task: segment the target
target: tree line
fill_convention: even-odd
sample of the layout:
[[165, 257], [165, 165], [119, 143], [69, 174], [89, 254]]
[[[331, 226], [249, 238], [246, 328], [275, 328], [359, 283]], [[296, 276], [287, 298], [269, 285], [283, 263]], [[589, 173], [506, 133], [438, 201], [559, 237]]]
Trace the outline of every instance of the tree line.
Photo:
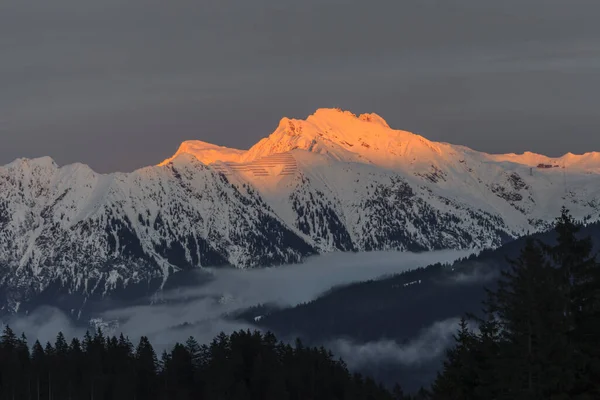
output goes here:
[[141, 337], [136, 347], [125, 335], [105, 337], [100, 329], [92, 335], [88, 331], [82, 341], [75, 337], [69, 344], [60, 332], [54, 344], [48, 343], [44, 346], [37, 340], [30, 349], [25, 336], [18, 337], [7, 325], [0, 339], [0, 399], [13, 400], [21, 399], [34, 400], [161, 400], [213, 399], [250, 400], [293, 400], [318, 399], [387, 400], [404, 399], [401, 389], [395, 388], [395, 395], [370, 378], [349, 371], [343, 361], [334, 359], [332, 353], [323, 348], [305, 347], [299, 339], [294, 346], [278, 341], [272, 333], [240, 331], [228, 335], [221, 333], [209, 345], [200, 345], [192, 336], [183, 344], [178, 343], [169, 351], [163, 352], [160, 361], [147, 337]]
[[578, 238], [579, 226], [564, 207], [555, 227], [557, 238], [555, 244], [549, 245], [532, 239], [528, 241], [517, 258], [510, 261], [510, 268], [502, 273], [496, 290], [488, 292], [480, 316], [466, 315], [461, 322], [454, 347], [449, 350], [443, 367], [428, 394], [433, 400], [522, 399], [600, 399], [600, 265], [593, 249], [591, 238]]

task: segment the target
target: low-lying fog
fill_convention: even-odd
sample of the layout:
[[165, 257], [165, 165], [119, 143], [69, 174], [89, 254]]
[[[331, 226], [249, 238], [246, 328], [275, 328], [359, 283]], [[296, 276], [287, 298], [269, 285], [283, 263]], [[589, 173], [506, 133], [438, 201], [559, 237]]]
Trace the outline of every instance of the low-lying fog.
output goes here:
[[[221, 331], [228, 333], [240, 329], [256, 329], [252, 325], [223, 318], [225, 314], [259, 304], [272, 303], [283, 307], [296, 305], [314, 299], [334, 286], [374, 279], [439, 262], [451, 262], [471, 253], [467, 251], [438, 251], [423, 253], [381, 252], [328, 254], [307, 259], [304, 263], [278, 267], [247, 270], [225, 269], [206, 269], [212, 278], [207, 282], [193, 286], [187, 286], [165, 291], [154, 304], [111, 309], [97, 316], [105, 321], [118, 320], [118, 329], [113, 334], [125, 333], [136, 343], [141, 335], [148, 336], [158, 352], [192, 335], [203, 343], [207, 343]], [[439, 322], [423, 333], [424, 338], [414, 338], [410, 349], [387, 342], [383, 345], [341, 342], [334, 346], [340, 355], [350, 354], [358, 345], [363, 353], [369, 349], [377, 349], [370, 356], [375, 357], [380, 353], [395, 358], [401, 363], [413, 363], [422, 356], [418, 354], [421, 350], [431, 356], [432, 348], [438, 353], [442, 351], [453, 331], [454, 324], [455, 320]], [[25, 332], [31, 344], [37, 338], [42, 342], [54, 340], [58, 331], [62, 331], [67, 337], [82, 336], [86, 329], [75, 325], [70, 317], [53, 307], [40, 307], [25, 317], [16, 317], [5, 319], [18, 334]], [[394, 347], [397, 351], [391, 352]]]

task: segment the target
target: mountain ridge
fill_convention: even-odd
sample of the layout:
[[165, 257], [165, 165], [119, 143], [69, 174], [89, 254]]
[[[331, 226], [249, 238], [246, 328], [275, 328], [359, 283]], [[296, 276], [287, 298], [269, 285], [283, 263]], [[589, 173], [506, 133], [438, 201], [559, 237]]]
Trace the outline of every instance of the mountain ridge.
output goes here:
[[[478, 154], [486, 156], [492, 161], [502, 162], [506, 161], [531, 167], [537, 167], [541, 163], [563, 167], [578, 166], [582, 169], [589, 168], [587, 172], [600, 173], [600, 151], [592, 151], [581, 154], [576, 154], [568, 152], [561, 156], [553, 157], [528, 151], [521, 153], [487, 153], [475, 150], [466, 146], [442, 142], [431, 141], [421, 135], [406, 131], [391, 128], [384, 118], [375, 113], [365, 113], [357, 115], [349, 111], [333, 108], [320, 108], [304, 120], [293, 118], [283, 117], [274, 132], [263, 138], [246, 150], [228, 147], [199, 140], [187, 140], [181, 143], [174, 155], [157, 164], [163, 166], [182, 154], [191, 154], [203, 163], [209, 165], [216, 162], [251, 162], [258, 158], [281, 152], [291, 151], [301, 147], [289, 148], [266, 147], [267, 143], [272, 145], [284, 142], [281, 137], [286, 135], [307, 140], [320, 136], [331, 140], [333, 136], [327, 136], [331, 131], [332, 123], [345, 133], [352, 133], [353, 139], [368, 146], [372, 145], [356, 135], [348, 127], [348, 121], [377, 125], [386, 130], [388, 134], [394, 134], [408, 138], [407, 142], [414, 140], [420, 141], [437, 154], [442, 154], [441, 146], [448, 146], [461, 150], [469, 154]], [[44, 156], [29, 158], [18, 158], [2, 167], [8, 167], [12, 164], [24, 161], [57, 164], [51, 157]], [[345, 137], [335, 144], [344, 143], [351, 147], [346, 140], [350, 137]], [[315, 129], [307, 134], [304, 128], [309, 126]], [[121, 174], [125, 172], [112, 172], [104, 175]], [[87, 165], [79, 162], [67, 165]], [[145, 169], [153, 165], [149, 165], [135, 170]], [[586, 165], [582, 161], [587, 161], [591, 163]], [[361, 156], [362, 152], [355, 152]], [[334, 133], [333, 137], [338, 138]]]
[[[348, 111], [320, 108], [305, 120], [283, 117], [272, 134], [260, 140], [247, 150], [235, 149], [195, 140], [183, 142], [174, 156], [158, 165], [163, 165], [179, 155], [185, 153], [194, 155], [207, 165], [217, 161], [242, 163], [254, 161], [258, 158], [299, 148], [310, 151], [317, 152], [332, 150], [323, 144], [325, 140], [343, 146], [343, 150], [353, 153], [359, 157], [348, 156], [344, 159], [339, 152], [332, 154], [345, 161], [363, 161], [366, 154], [374, 152], [366, 150], [378, 145], [367, 139], [383, 141], [388, 140], [382, 147], [397, 158], [406, 154], [395, 153], [404, 144], [410, 145], [416, 142], [426, 149], [439, 156], [449, 152], [462, 152], [472, 155], [477, 154], [490, 161], [511, 162], [536, 168], [541, 163], [570, 167], [574, 167], [596, 173], [600, 173], [600, 152], [590, 152], [579, 155], [568, 152], [559, 157], [552, 157], [527, 151], [523, 153], [491, 154], [474, 150], [465, 146], [441, 142], [433, 142], [420, 135], [405, 131], [392, 129], [382, 117], [374, 113], [356, 115]], [[365, 132], [365, 125], [370, 125], [371, 132]], [[389, 160], [383, 160], [383, 166], [389, 166]], [[340, 132], [345, 133], [341, 138], [336, 135]], [[426, 152], [420, 148], [421, 153]]]
[[[57, 286], [84, 299], [93, 295], [109, 295], [119, 288], [159, 281], [164, 282], [176, 271], [213, 266], [258, 267], [298, 262], [308, 255], [331, 252], [384, 250], [417, 251], [495, 247], [527, 233], [548, 229], [563, 204], [569, 207], [575, 217], [588, 221], [600, 220], [600, 189], [594, 152], [584, 158], [569, 156], [571, 163], [564, 168], [530, 166], [513, 162], [515, 155], [492, 156], [461, 146], [433, 142], [410, 132], [393, 130], [378, 114], [354, 114], [334, 109], [320, 109], [305, 120], [283, 118], [275, 131], [248, 150], [231, 149], [203, 142], [184, 142], [175, 155], [156, 166], [148, 166], [129, 173], [98, 174], [84, 164], [57, 165], [51, 158], [18, 159], [0, 169], [0, 272], [0, 292], [7, 299], [0, 306], [12, 312], [48, 288]], [[539, 159], [526, 154], [528, 162], [539, 163]]]

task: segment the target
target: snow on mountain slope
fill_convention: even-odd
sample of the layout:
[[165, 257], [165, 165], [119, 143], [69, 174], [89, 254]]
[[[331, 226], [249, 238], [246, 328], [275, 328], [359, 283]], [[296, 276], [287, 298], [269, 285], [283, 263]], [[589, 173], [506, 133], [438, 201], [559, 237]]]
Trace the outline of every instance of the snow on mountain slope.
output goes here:
[[228, 148], [196, 140], [189, 141], [183, 142], [174, 156], [162, 162], [159, 166], [163, 166], [174, 160], [177, 157], [182, 154], [191, 154], [193, 155], [204, 163], [209, 164], [218, 161], [230, 161], [234, 162], [239, 161], [241, 157], [245, 152], [242, 150]]
[[338, 251], [463, 249], [475, 247], [495, 247], [512, 238], [549, 227], [562, 205], [568, 206], [576, 217], [591, 221], [600, 218], [600, 158], [597, 153], [553, 159], [528, 153], [521, 155], [492, 155], [445, 143], [436, 143], [409, 132], [394, 130], [377, 114], [358, 115], [335, 109], [319, 109], [305, 120], [283, 118], [275, 131], [248, 150], [231, 149], [198, 141], [184, 142], [174, 156], [157, 165], [126, 174], [99, 175], [81, 163], [59, 168], [51, 159], [18, 160], [0, 169], [0, 291], [6, 300], [1, 305], [5, 311], [14, 311], [42, 293], [71, 294], [84, 303], [90, 297], [110, 294], [137, 285], [153, 287], [149, 282], [163, 282], [175, 271], [207, 266], [226, 265], [249, 267], [295, 262], [312, 253]]
[[435, 160], [448, 162], [470, 156], [480, 161], [509, 162], [536, 168], [539, 164], [563, 166], [573, 171], [589, 173], [600, 173], [600, 152], [592, 152], [581, 155], [568, 153], [561, 157], [553, 158], [529, 152], [520, 155], [514, 154], [488, 154], [474, 151], [463, 146], [432, 142], [419, 135], [404, 131], [391, 129], [382, 117], [374, 113], [357, 116], [350, 112], [337, 109], [319, 109], [305, 120], [283, 118], [275, 131], [248, 150], [231, 149], [198, 141], [183, 142], [176, 154], [190, 153], [208, 165], [216, 161], [243, 163], [253, 161], [262, 157], [298, 149], [329, 155], [338, 160], [350, 162], [362, 162], [393, 169], [417, 169]]
[[254, 146], [242, 157], [242, 161], [255, 159], [270, 154], [300, 149], [322, 154], [326, 154], [340, 161], [366, 163], [388, 168], [396, 168], [420, 162], [442, 154], [443, 150], [440, 146], [410, 132], [400, 131], [390, 129], [383, 119], [375, 114], [363, 114], [357, 117], [348, 111], [339, 111], [335, 109], [319, 109], [305, 121], [286, 118], [282, 119], [276, 131], [267, 138], [262, 140]]
[[326, 154], [339, 161], [368, 163], [383, 167], [396, 167], [410, 163], [418, 163], [424, 159], [430, 159], [434, 154], [441, 155], [443, 150], [440, 146], [410, 132], [392, 130], [382, 118], [375, 114], [363, 114], [357, 117], [352, 113], [335, 109], [319, 109], [305, 120], [283, 118], [274, 132], [269, 136], [261, 140], [247, 151], [243, 151], [216, 146], [196, 141], [184, 142], [176, 154], [187, 153], [192, 154], [205, 163], [210, 164], [216, 161], [244, 163], [249, 162], [274, 154], [282, 153], [297, 149], [305, 150], [321, 154]]
[[532, 167], [555, 168], [564, 168], [571, 171], [591, 174], [593, 173], [597, 174], [600, 173], [600, 152], [592, 152], [581, 155], [576, 155], [572, 153], [568, 153], [560, 157], [553, 158], [547, 156], [529, 152], [518, 155], [513, 153], [509, 154], [487, 155], [491, 160], [498, 161], [507, 161]]
[[287, 227], [252, 188], [230, 184], [224, 176], [215, 172], [191, 156], [183, 154], [163, 167], [149, 167], [127, 174], [98, 175], [82, 164], [59, 168], [49, 159], [20, 160], [0, 169], [0, 269], [0, 287], [7, 300], [6, 307], [25, 301], [33, 294], [42, 292], [48, 286], [58, 281], [69, 291], [90, 295], [109, 292], [128, 285], [157, 279], [164, 280], [175, 270], [232, 264], [240, 267], [295, 262], [316, 251], [295, 230]]
[[[488, 215], [500, 217], [501, 221], [497, 228], [512, 237], [546, 227], [564, 204], [569, 206], [578, 217], [590, 220], [598, 217], [598, 174], [600, 170], [600, 153], [589, 153], [579, 156], [569, 154], [557, 159], [526, 153], [520, 156], [514, 154], [494, 155], [478, 152], [463, 146], [433, 142], [410, 132], [394, 130], [377, 114], [354, 114], [336, 109], [319, 109], [305, 120], [283, 118], [274, 132], [245, 152], [236, 151], [237, 159], [228, 158], [225, 163], [216, 163], [212, 167], [238, 176], [259, 188], [262, 193], [271, 193], [272, 205], [281, 210], [281, 216], [288, 222], [298, 227], [304, 225], [294, 219], [296, 214], [289, 210], [292, 184], [289, 177], [266, 171], [260, 164], [272, 157], [288, 153], [298, 160], [295, 173], [304, 180], [316, 173], [311, 182], [312, 187], [321, 186], [312, 196], [316, 198], [326, 193], [332, 205], [324, 213], [331, 216], [336, 209], [335, 217], [341, 221], [363, 214], [359, 210], [341, 206], [339, 199], [369, 199], [369, 186], [382, 179], [384, 187], [392, 185], [389, 177], [398, 178], [407, 184], [419, 199], [425, 199], [438, 210], [452, 214], [458, 206], [472, 213], [483, 213], [489, 221]], [[369, 185], [355, 182], [361, 173], [368, 177]], [[492, 244], [489, 239], [474, 240], [474, 245]], [[192, 153], [204, 161], [203, 154]], [[347, 234], [353, 235], [354, 224]], [[323, 161], [314, 155], [326, 156]], [[320, 236], [313, 232], [313, 240]], [[547, 165], [561, 165], [556, 168]], [[343, 174], [349, 168], [350, 174]]]

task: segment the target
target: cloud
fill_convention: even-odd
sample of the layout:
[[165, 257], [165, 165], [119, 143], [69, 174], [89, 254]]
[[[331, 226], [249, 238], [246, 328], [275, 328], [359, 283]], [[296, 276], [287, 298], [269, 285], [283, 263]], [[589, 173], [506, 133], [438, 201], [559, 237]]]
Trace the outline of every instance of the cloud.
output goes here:
[[[221, 331], [230, 332], [237, 329], [254, 329], [253, 325], [234, 322], [222, 318], [228, 313], [259, 304], [275, 304], [284, 308], [312, 300], [334, 286], [378, 278], [438, 262], [449, 262], [468, 255], [468, 251], [437, 251], [425, 253], [387, 252], [347, 253], [330, 254], [309, 258], [303, 263], [277, 267], [246, 270], [232, 269], [208, 269], [213, 278], [207, 283], [168, 291], [160, 296], [164, 303], [110, 310], [102, 314], [102, 319], [120, 319], [120, 328], [132, 336], [147, 335], [161, 343], [166, 343], [184, 339], [190, 334], [204, 341], [208, 341]], [[187, 323], [184, 335], [178, 326]]]
[[[117, 308], [103, 312], [99, 317], [106, 321], [119, 320], [118, 331], [136, 339], [142, 335], [148, 336], [157, 348], [165, 348], [192, 335], [202, 342], [208, 342], [221, 331], [228, 333], [241, 329], [255, 329], [252, 325], [226, 319], [225, 314], [259, 304], [272, 303], [282, 306], [292, 306], [312, 300], [334, 286], [378, 278], [438, 262], [450, 262], [469, 254], [464, 251], [438, 251], [425, 253], [380, 252], [331, 254], [310, 258], [304, 263], [271, 268], [247, 270], [229, 269], [211, 269], [212, 280], [196, 286], [170, 290], [160, 296], [162, 301], [155, 304]], [[43, 341], [54, 339], [57, 332], [62, 330], [67, 336], [81, 336], [85, 329], [73, 324], [69, 317], [54, 308], [43, 307], [24, 317], [8, 321], [17, 333], [23, 331], [31, 338], [38, 338]]]
[[28, 338], [31, 345], [37, 339], [43, 344], [47, 342], [54, 343], [58, 332], [62, 332], [67, 338], [82, 337], [85, 332], [85, 329], [78, 327], [70, 317], [59, 309], [53, 307], [43, 306], [38, 308], [33, 312], [26, 316], [12, 317], [2, 321], [10, 326], [13, 331], [19, 335], [23, 332]]
[[361, 368], [383, 363], [392, 364], [399, 364], [405, 366], [418, 366], [437, 359], [451, 346], [454, 340], [453, 336], [457, 331], [460, 318], [456, 317], [436, 322], [422, 331], [417, 337], [404, 344], [391, 340], [386, 340], [364, 343], [358, 343], [345, 339], [340, 339], [333, 341], [328, 344], [332, 351], [344, 359], [350, 368]]
[[354, 253], [333, 253], [309, 258], [304, 263], [277, 267], [246, 270], [224, 269], [208, 269], [214, 278], [209, 284], [172, 291], [164, 294], [163, 299], [173, 300], [194, 297], [219, 296], [226, 295], [228, 299], [228, 306], [246, 306], [261, 303], [274, 303], [281, 306], [292, 306], [312, 300], [331, 288], [339, 285], [379, 278], [440, 262], [450, 262], [469, 255], [469, 251], [451, 251], [416, 253], [385, 251]]
[[498, 278], [499, 276], [499, 268], [493, 268], [490, 264], [472, 263], [469, 265], [473, 268], [466, 272], [461, 272], [457, 274], [452, 276], [452, 283], [462, 284], [479, 283], [484, 283], [489, 282]]

